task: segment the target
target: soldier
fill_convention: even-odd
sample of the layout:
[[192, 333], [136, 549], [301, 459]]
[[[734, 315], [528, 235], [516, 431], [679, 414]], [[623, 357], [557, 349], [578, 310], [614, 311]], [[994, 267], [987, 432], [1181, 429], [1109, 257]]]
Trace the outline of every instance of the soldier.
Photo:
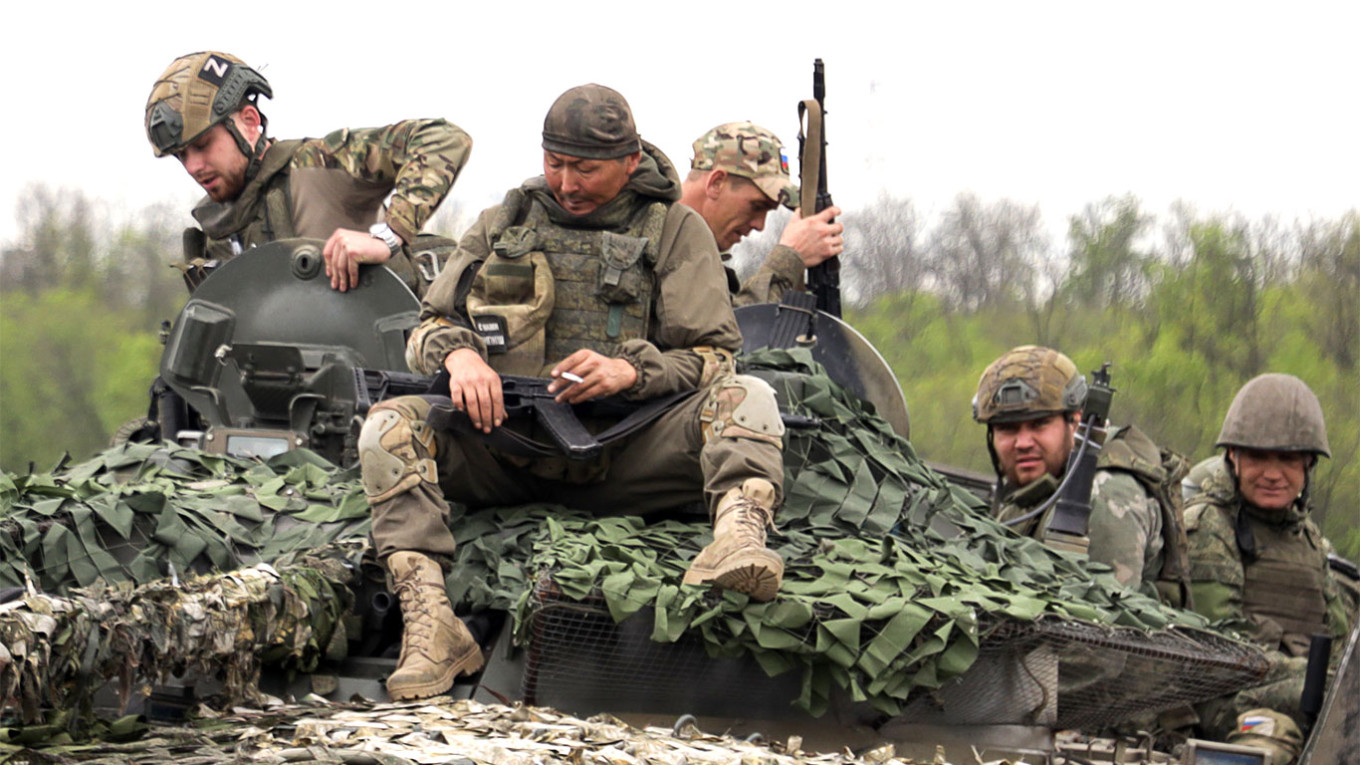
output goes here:
[[[482, 213], [422, 303], [421, 323], [408, 342], [408, 364], [419, 373], [447, 372], [458, 429], [444, 429], [428, 421], [434, 401], [420, 396], [389, 400], [373, 406], [358, 442], [377, 552], [393, 577], [406, 626], [399, 666], [386, 685], [395, 699], [426, 696], [444, 692], [457, 675], [480, 667], [482, 654], [446, 599], [443, 577], [454, 549], [445, 497], [476, 507], [548, 500], [588, 509], [642, 513], [704, 500], [714, 522], [714, 540], [691, 562], [685, 583], [712, 583], [769, 601], [779, 588], [784, 563], [765, 543], [765, 533], [782, 498], [782, 424], [772, 388], [758, 379], [733, 375], [733, 355], [742, 344], [712, 237], [699, 215], [677, 202], [681, 192], [664, 155], [639, 139], [627, 101], [610, 88], [592, 84], [571, 89], [557, 99], [544, 121], [544, 174], [508, 192], [503, 203]], [[501, 373], [550, 377], [556, 400], [574, 405], [593, 433], [620, 422], [618, 415], [590, 414], [589, 401], [609, 396], [638, 401], [669, 397], [670, 403], [592, 460], [518, 456], [496, 436], [529, 434], [529, 424], [506, 419]]]
[[[175, 60], [157, 80], [147, 101], [145, 124], [156, 157], [175, 156], [208, 195], [192, 211], [207, 239], [186, 236], [186, 263], [209, 258], [225, 260], [250, 247], [287, 237], [326, 238], [323, 253], [333, 289], [344, 291], [357, 284], [359, 263], [386, 263], [420, 295], [439, 266], [428, 252], [420, 264], [412, 262], [409, 246], [454, 183], [470, 152], [471, 138], [459, 128], [443, 120], [411, 120], [376, 129], [338, 130], [321, 139], [275, 141], [265, 135], [267, 120], [259, 108], [258, 96], [273, 97], [268, 81], [238, 58], [224, 53], [208, 51], [185, 55]], [[391, 193], [391, 204], [385, 212], [383, 200]]]
[[[993, 503], [995, 518], [1022, 534], [1042, 539], [1052, 513], [1042, 511], [1067, 469], [1087, 391], [1087, 382], [1067, 355], [1039, 346], [1020, 346], [999, 357], [983, 372], [973, 404], [974, 420], [988, 426], [987, 443], [999, 481]], [[1176, 605], [1183, 605], [1186, 594], [1184, 534], [1172, 491], [1179, 491], [1178, 476], [1167, 475], [1180, 458], [1162, 450], [1138, 429], [1128, 426], [1111, 431], [1102, 450], [1092, 488], [1088, 554], [1091, 560], [1111, 565], [1116, 578], [1127, 586], [1143, 589]]]
[[[1331, 456], [1322, 410], [1318, 399], [1302, 380], [1287, 374], [1263, 374], [1243, 385], [1226, 413], [1216, 445], [1225, 448], [1222, 461], [1206, 478], [1185, 512], [1195, 610], [1214, 620], [1230, 620], [1238, 629], [1269, 651], [1272, 665], [1265, 683], [1201, 708], [1205, 734], [1265, 748], [1275, 753], [1274, 762], [1285, 763], [1298, 755], [1302, 740], [1299, 706], [1310, 639], [1314, 633], [1345, 637], [1356, 617], [1353, 590], [1328, 565], [1331, 544], [1311, 519], [1308, 486], [1319, 456]], [[1342, 651], [1333, 651], [1334, 664]]]
[[[693, 142], [694, 154], [690, 171], [682, 186], [681, 202], [699, 212], [709, 226], [725, 263], [730, 257], [730, 249], [749, 232], [763, 230], [767, 214], [781, 204], [793, 209], [799, 190], [790, 178], [787, 161], [780, 140], [770, 131], [749, 122], [735, 122], [717, 126]], [[737, 306], [779, 301], [785, 292], [805, 290], [804, 271], [842, 253], [844, 225], [833, 220], [841, 211], [834, 205], [806, 219], [796, 214], [787, 222], [778, 244], [766, 257], [757, 273], [743, 286], [732, 269], [726, 268], [728, 283]]]

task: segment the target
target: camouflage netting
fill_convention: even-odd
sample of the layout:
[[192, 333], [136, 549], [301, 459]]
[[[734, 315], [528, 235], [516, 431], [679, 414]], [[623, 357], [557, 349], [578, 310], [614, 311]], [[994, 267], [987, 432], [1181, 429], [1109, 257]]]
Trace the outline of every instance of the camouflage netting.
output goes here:
[[[788, 563], [780, 598], [766, 605], [679, 584], [686, 563], [710, 539], [706, 524], [609, 518], [543, 505], [454, 514], [459, 547], [449, 592], [463, 607], [515, 610], [518, 637], [527, 641], [534, 610], [533, 586], [545, 575], [569, 598], [602, 597], [616, 620], [647, 611], [654, 641], [674, 641], [685, 632], [700, 634], [712, 656], [752, 655], [769, 673], [801, 671], [800, 706], [819, 714], [837, 687], [889, 714], [900, 709], [914, 689], [933, 689], [972, 666], [989, 634], [1005, 622], [1065, 619], [1146, 632], [1172, 627], [1191, 635], [1204, 620], [1121, 588], [1107, 570], [1055, 552], [994, 524], [971, 495], [952, 487], [917, 458], [910, 445], [822, 374], [803, 351], [766, 351], [747, 360], [753, 370], [770, 378], [794, 412], [821, 420], [818, 428], [790, 430], [786, 452], [786, 500], [772, 541]], [[33, 585], [55, 594], [83, 584], [58, 629], [47, 632], [48, 655], [0, 666], [0, 688], [31, 703], [71, 704], [72, 678], [92, 651], [102, 662], [111, 637], [100, 625], [111, 617], [133, 630], [132, 604], [174, 589], [158, 579], [166, 574], [253, 564], [367, 534], [367, 512], [355, 476], [297, 451], [262, 464], [181, 450], [126, 446], [54, 473], [0, 478], [0, 587]], [[310, 582], [316, 595], [350, 575], [322, 564], [345, 554], [304, 559], [264, 590], [273, 609], [283, 592], [295, 621], [272, 629], [299, 640], [310, 623], [307, 645], [275, 653], [304, 670], [327, 645], [335, 613], [286, 578]], [[210, 640], [187, 641], [142, 616], [143, 640], [160, 650], [131, 671], [137, 677], [156, 677], [164, 663], [221, 660]], [[21, 608], [5, 610], [6, 629], [35, 631], [27, 614], [43, 613], [30, 594]], [[240, 656], [243, 642], [232, 649], [245, 667], [232, 677], [248, 678], [258, 667]], [[234, 577], [217, 577], [200, 586], [225, 589]], [[100, 663], [101, 675], [124, 677]], [[252, 635], [245, 629], [230, 633], [243, 641]], [[268, 645], [267, 629], [253, 636]]]
[[[559, 762], [580, 765], [732, 765], [914, 765], [922, 761], [899, 757], [890, 743], [853, 756], [848, 750], [821, 754], [803, 750], [799, 736], [767, 744], [705, 733], [690, 724], [670, 728], [630, 726], [607, 715], [582, 719], [540, 708], [489, 705], [440, 698], [424, 702], [392, 704], [349, 703], [276, 705], [263, 709], [237, 709], [220, 718], [209, 711], [190, 728], [149, 727], [126, 719], [107, 729], [105, 740], [95, 745], [66, 743], [30, 748], [23, 739], [7, 738], [0, 728], [0, 763], [102, 763], [122, 765], [225, 765], [246, 762], [270, 765], [281, 763], [345, 763], [351, 765], [407, 765], [415, 763], [534, 765]], [[981, 762], [964, 752], [952, 762]], [[949, 765], [943, 753], [929, 761], [934, 765]], [[145, 734], [137, 740], [126, 740], [132, 733]]]
[[30, 591], [0, 606], [0, 696], [7, 711], [17, 707], [23, 722], [39, 721], [47, 709], [78, 711], [71, 724], [90, 722], [94, 694], [107, 680], [117, 679], [120, 701], [124, 707], [134, 689], [149, 694], [151, 684], [163, 683], [185, 672], [222, 682], [228, 699], [256, 699], [260, 668], [264, 664], [301, 672], [313, 671], [324, 656], [344, 656], [344, 618], [353, 600], [349, 586], [367, 543], [360, 538], [298, 557], [297, 563], [259, 564], [224, 574], [196, 577], [183, 582], [174, 577], [138, 587], [123, 586], [82, 588], [65, 598]]

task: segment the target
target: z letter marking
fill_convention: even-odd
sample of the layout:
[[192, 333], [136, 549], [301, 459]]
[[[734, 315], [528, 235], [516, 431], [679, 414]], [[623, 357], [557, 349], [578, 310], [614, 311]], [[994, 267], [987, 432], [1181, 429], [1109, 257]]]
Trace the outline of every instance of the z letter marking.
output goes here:
[[200, 73], [200, 78], [219, 85], [227, 74], [231, 62], [220, 59], [214, 56], [210, 56], [205, 62]]

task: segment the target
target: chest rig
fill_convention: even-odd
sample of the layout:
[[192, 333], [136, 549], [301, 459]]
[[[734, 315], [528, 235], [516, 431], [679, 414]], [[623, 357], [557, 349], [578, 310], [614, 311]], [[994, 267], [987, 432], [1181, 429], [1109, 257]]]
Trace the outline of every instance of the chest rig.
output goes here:
[[227, 203], [204, 202], [192, 211], [207, 237], [203, 252], [185, 252], [185, 259], [190, 262], [195, 258], [212, 258], [226, 260], [253, 246], [258, 246], [277, 240], [296, 236], [293, 220], [288, 170], [293, 157], [302, 144], [301, 140], [276, 141], [271, 147], [255, 176], [247, 183], [235, 200]]
[[1241, 549], [1244, 566], [1243, 606], [1246, 613], [1271, 619], [1283, 628], [1282, 646], [1287, 653], [1296, 656], [1307, 656], [1311, 634], [1326, 632], [1327, 610], [1325, 584], [1328, 564], [1320, 533], [1314, 524], [1307, 522], [1292, 524], [1268, 524], [1254, 518], [1244, 509], [1238, 509], [1239, 547], [1244, 539], [1241, 529], [1245, 525], [1251, 542], [1251, 549]]
[[493, 249], [473, 278], [466, 304], [469, 320], [486, 342], [490, 364], [498, 373], [542, 377], [559, 361], [583, 347], [614, 357], [621, 342], [649, 337], [656, 290], [654, 268], [668, 207], [659, 201], [639, 206], [622, 232], [568, 228], [552, 222], [545, 207], [518, 190], [511, 192], [487, 233]]

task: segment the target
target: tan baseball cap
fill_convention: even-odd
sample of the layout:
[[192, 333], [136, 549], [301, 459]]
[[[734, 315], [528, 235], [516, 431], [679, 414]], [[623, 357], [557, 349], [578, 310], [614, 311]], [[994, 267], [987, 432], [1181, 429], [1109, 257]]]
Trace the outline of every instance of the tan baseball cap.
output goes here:
[[695, 170], [708, 170], [721, 169], [732, 175], [748, 178], [772, 200], [792, 209], [798, 205], [799, 189], [791, 180], [787, 158], [780, 140], [770, 131], [747, 121], [723, 124], [710, 130], [693, 143], [694, 153], [691, 168]]

